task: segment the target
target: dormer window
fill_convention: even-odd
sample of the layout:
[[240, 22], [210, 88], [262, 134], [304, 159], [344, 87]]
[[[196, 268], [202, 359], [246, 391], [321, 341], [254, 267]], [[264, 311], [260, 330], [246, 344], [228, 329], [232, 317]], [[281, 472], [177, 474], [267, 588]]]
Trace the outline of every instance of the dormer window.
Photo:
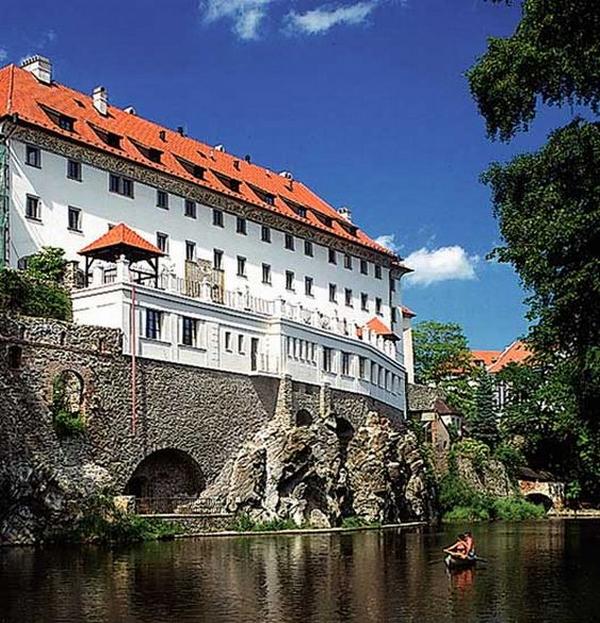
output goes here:
[[189, 174], [198, 179], [204, 179], [206, 170], [205, 168], [190, 161], [184, 159], [176, 155], [173, 155], [176, 159], [185, 170]]
[[260, 200], [269, 205], [275, 205], [275, 196], [272, 194], [259, 189], [253, 186], [252, 189], [254, 193], [258, 196]]
[[121, 137], [115, 133], [109, 132], [106, 134], [106, 138], [105, 140], [108, 146], [110, 146], [114, 148], [120, 149], [121, 145]]
[[193, 167], [192, 174], [195, 178], [200, 179], [204, 179], [205, 169], [202, 167], [198, 165], [194, 165]]
[[148, 159], [156, 163], [160, 163], [161, 161], [162, 153], [159, 149], [149, 148], [148, 151]]
[[72, 132], [74, 131], [74, 124], [75, 120], [72, 118], [62, 114], [58, 115], [58, 124], [60, 128], [67, 131]]
[[351, 235], [356, 236], [357, 234], [357, 227], [349, 224], [340, 222], [339, 224], [345, 231]]
[[215, 174], [219, 180], [225, 187], [234, 192], [239, 193], [240, 191], [240, 185], [241, 185], [240, 181], [229, 177], [218, 174]]
[[329, 217], [317, 211], [312, 212], [322, 224], [328, 227], [332, 227], [332, 219]]

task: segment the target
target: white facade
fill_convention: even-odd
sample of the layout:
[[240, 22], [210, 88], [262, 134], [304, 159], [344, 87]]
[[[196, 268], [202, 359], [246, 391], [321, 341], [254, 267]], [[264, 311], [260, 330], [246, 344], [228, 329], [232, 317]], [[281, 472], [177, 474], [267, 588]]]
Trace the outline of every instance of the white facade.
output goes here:
[[[269, 228], [269, 241], [265, 241], [264, 225], [223, 211], [222, 226], [215, 224], [214, 208], [196, 202], [194, 218], [185, 214], [186, 197], [168, 193], [168, 207], [158, 207], [157, 193], [164, 190], [135, 180], [132, 198], [109, 191], [109, 171], [80, 162], [80, 179], [68, 178], [69, 161], [65, 156], [13, 138], [8, 141], [8, 175], [10, 198], [9, 262], [12, 267], [45, 245], [65, 248], [67, 259], [83, 263], [78, 251], [107, 232], [109, 225], [123, 222], [153, 244], [166, 235], [166, 257], [160, 260], [161, 272], [160, 287], [136, 286], [135, 347], [136, 355], [246, 374], [291, 375], [295, 380], [318, 384], [329, 383], [336, 388], [366, 394], [405, 411], [405, 369], [403, 339], [392, 341], [365, 330], [360, 340], [356, 330], [374, 317], [410, 336], [409, 325], [402, 319], [399, 282], [385, 265], [359, 259], [348, 244], [351, 269], [343, 252], [336, 251], [334, 264], [328, 247], [294, 236], [294, 250], [287, 248], [283, 229]], [[98, 265], [90, 287], [74, 293], [74, 317], [77, 322], [117, 327], [125, 331], [125, 353], [132, 353], [131, 299], [132, 290], [127, 267], [121, 266], [115, 280], [114, 265], [105, 265], [106, 275]], [[188, 296], [183, 286], [186, 259], [214, 261], [216, 252], [221, 252], [225, 294], [223, 305], [211, 300], [210, 293]], [[160, 311], [160, 335], [146, 336], [147, 309]], [[182, 342], [182, 324], [184, 316], [197, 322], [193, 346]], [[27, 147], [40, 150], [36, 165], [28, 164]], [[412, 369], [412, 349], [407, 361]]]

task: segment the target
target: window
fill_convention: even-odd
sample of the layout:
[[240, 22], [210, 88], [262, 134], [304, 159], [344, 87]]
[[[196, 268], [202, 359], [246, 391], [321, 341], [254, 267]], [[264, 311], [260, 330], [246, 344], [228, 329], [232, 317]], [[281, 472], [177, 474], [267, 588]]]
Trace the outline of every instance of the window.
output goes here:
[[186, 241], [185, 245], [186, 251], [186, 260], [188, 261], [192, 261], [192, 262], [196, 260], [196, 243], [192, 241]]
[[217, 174], [217, 177], [225, 187], [234, 192], [239, 193], [240, 191], [240, 181], [232, 178]]
[[223, 217], [223, 213], [222, 211], [217, 209], [213, 209], [213, 225], [221, 227], [225, 226], [224, 225]]
[[305, 240], [304, 243], [304, 252], [306, 256], [308, 256], [312, 257], [313, 255], [313, 244], [311, 241]]
[[377, 366], [374, 362], [370, 362], [370, 381], [372, 384], [376, 384], [377, 380]]
[[337, 302], [337, 286], [334, 284], [329, 283], [329, 301], [335, 303]]
[[148, 159], [154, 162], [159, 163], [161, 162], [162, 152], [162, 151], [153, 148], [149, 148], [147, 153]]
[[224, 335], [225, 346], [225, 350], [229, 352], [233, 351], [232, 350], [232, 335], [230, 331], [226, 331]]
[[382, 277], [382, 270], [381, 266], [376, 264], [374, 268], [375, 268], [375, 276], [377, 279], [381, 279]]
[[160, 339], [161, 331], [161, 325], [162, 315], [160, 311], [152, 309], [146, 309], [146, 318], [145, 337], [150, 339], [154, 339], [156, 340]]
[[368, 263], [366, 260], [362, 259], [360, 261], [360, 272], [363, 274], [367, 275], [368, 273]]
[[237, 256], [237, 275], [241, 277], [246, 277], [246, 258], [242, 256]]
[[306, 276], [308, 277], [305, 277], [305, 295], [308, 296], [313, 296], [313, 279], [314, 278]]
[[240, 234], [246, 235], [247, 233], [247, 224], [246, 219], [241, 217], [237, 217], [236, 222], [236, 232]]
[[285, 249], [292, 250], [294, 250], [295, 247], [294, 242], [294, 237], [290, 234], [286, 233], [285, 236]]
[[359, 356], [359, 376], [360, 380], [365, 378], [366, 366], [366, 360], [363, 356]]
[[214, 248], [213, 255], [213, 268], [216, 270], [222, 270], [223, 262], [223, 251], [215, 249]]
[[323, 347], [323, 370], [327, 372], [332, 372], [332, 349], [328, 347]]
[[161, 232], [157, 232], [156, 237], [156, 245], [163, 253], [168, 254], [168, 235]]
[[205, 169], [202, 167], [198, 165], [193, 165], [192, 170], [192, 174], [195, 178], [200, 179], [204, 179]]
[[240, 354], [244, 354], [245, 352], [245, 336], [242, 334], [238, 334], [238, 353]]
[[352, 289], [345, 288], [345, 305], [349, 307], [353, 307], [353, 301], [352, 303], [353, 294]]
[[184, 209], [184, 215], [187, 217], [191, 218], [196, 219], [197, 215], [197, 207], [195, 202], [191, 200], [185, 200]]
[[82, 177], [82, 166], [80, 162], [73, 160], [68, 159], [67, 162], [67, 178], [77, 181], [81, 181]]
[[26, 145], [26, 164], [34, 167], [41, 168], [41, 150], [37, 147], [30, 145]]
[[368, 294], [366, 293], [361, 293], [361, 310], [364, 311], [368, 311]]
[[261, 228], [261, 240], [264, 242], [270, 243], [271, 241], [271, 229], [268, 227], [263, 225]]
[[133, 181], [127, 178], [118, 175], [110, 174], [109, 177], [109, 191], [125, 196], [130, 197], [134, 197], [133, 185]]
[[290, 271], [286, 271], [285, 275], [286, 283], [285, 288], [286, 286], [286, 290], [290, 291], [294, 291], [294, 279], [295, 277], [294, 272]]
[[115, 148], [120, 148], [120, 143], [121, 137], [118, 135], [114, 133], [110, 132], [108, 132], [106, 136], [106, 141], [107, 145], [108, 145]]
[[81, 232], [82, 230], [82, 214], [80, 209], [70, 206], [68, 208], [68, 229], [72, 231]]
[[350, 357], [351, 357], [350, 353], [344, 352], [342, 352], [341, 357], [341, 371], [342, 375], [349, 376], [350, 374]]
[[333, 264], [337, 264], [337, 254], [335, 250], [333, 249], [329, 249], [328, 252], [328, 259], [329, 263]]
[[58, 118], [58, 124], [60, 128], [67, 131], [72, 132], [74, 131], [74, 119], [65, 115], [60, 114]]
[[195, 346], [197, 339], [197, 320], [192, 318], [186, 317], [182, 317], [182, 344], [189, 346]]
[[351, 256], [347, 254], [344, 257], [344, 267], [347, 269], [352, 270], [352, 256]]
[[262, 282], [265, 284], [271, 284], [271, 266], [268, 264], [263, 263], [262, 266]]
[[390, 288], [391, 292], [395, 292], [396, 290], [396, 279], [395, 279], [390, 276]]
[[41, 221], [41, 203], [39, 197], [31, 195], [27, 195], [26, 200], [25, 213], [27, 218], [34, 220]]
[[392, 307], [391, 310], [391, 321], [392, 323], [396, 323], [397, 319], [397, 309], [394, 307]]
[[169, 205], [168, 197], [168, 193], [164, 191], [160, 190], [157, 190], [157, 196], [156, 201], [157, 207], [164, 209], [168, 209]]
[[382, 315], [382, 302], [381, 298], [377, 297], [375, 300], [375, 311], [377, 315]]

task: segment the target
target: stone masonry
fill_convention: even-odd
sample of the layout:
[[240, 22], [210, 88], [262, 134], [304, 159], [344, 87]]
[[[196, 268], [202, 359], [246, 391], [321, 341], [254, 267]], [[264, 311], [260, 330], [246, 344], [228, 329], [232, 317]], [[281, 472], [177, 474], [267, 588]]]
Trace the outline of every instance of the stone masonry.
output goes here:
[[[362, 396], [294, 383], [289, 379], [245, 376], [151, 360], [137, 359], [137, 417], [133, 431], [131, 358], [122, 354], [120, 331], [49, 320], [0, 316], [0, 542], [29, 543], [44, 540], [53, 530], [70, 525], [80, 512], [82, 501], [99, 490], [109, 490], [116, 494], [131, 493], [134, 487], [149, 487], [153, 495], [162, 495], [149, 481], [169, 482], [170, 464], [181, 459], [174, 472], [182, 483], [187, 469], [192, 475], [181, 493], [195, 494], [219, 481], [248, 442], [267, 430], [296, 428], [295, 417], [306, 417], [317, 422], [346, 422], [354, 432], [370, 422], [370, 434], [375, 435], [374, 422], [381, 420], [396, 444], [405, 431], [402, 414]], [[66, 437], [57, 436], [50, 408], [55, 378], [65, 372], [82, 383], [78, 409], [86, 425], [83, 434]], [[427, 515], [427, 491], [419, 484], [418, 512], [403, 502], [397, 516]], [[413, 456], [412, 488], [423, 468]], [[339, 519], [340, 513], [330, 513], [326, 522]], [[314, 443], [315, 426], [306, 443]], [[389, 491], [389, 483], [383, 481], [381, 492]], [[383, 465], [373, 461], [374, 474]], [[155, 458], [161, 456], [169, 457], [163, 464]]]

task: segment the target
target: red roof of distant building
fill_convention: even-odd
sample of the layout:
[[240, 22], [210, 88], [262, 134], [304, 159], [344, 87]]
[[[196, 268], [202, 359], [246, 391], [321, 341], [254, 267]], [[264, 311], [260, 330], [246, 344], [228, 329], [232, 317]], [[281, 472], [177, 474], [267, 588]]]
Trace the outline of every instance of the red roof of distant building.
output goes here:
[[502, 351], [496, 350], [473, 350], [471, 352], [473, 360], [476, 364], [481, 362], [486, 368], [494, 363], [498, 358], [501, 355]]
[[409, 308], [405, 306], [400, 307], [402, 311], [402, 315], [409, 318], [412, 318], [416, 316], [416, 313], [414, 312]]
[[136, 261], [150, 257], [164, 256], [164, 253], [154, 245], [143, 238], [124, 223], [121, 223], [113, 227], [99, 238], [88, 245], [78, 252], [82, 255], [99, 256], [108, 254], [113, 256], [121, 253], [132, 256], [132, 260]]
[[365, 327], [377, 334], [387, 338], [395, 340], [398, 339], [398, 336], [378, 318], [374, 317], [366, 323]]
[[[286, 217], [395, 258], [395, 265], [404, 268], [395, 254], [376, 242], [341, 216], [338, 212], [301, 182], [289, 179], [275, 172], [214, 148], [208, 145], [113, 106], [108, 106], [108, 115], [102, 115], [94, 108], [91, 97], [55, 82], [49, 85], [40, 82], [29, 72], [13, 64], [0, 69], [0, 118], [16, 113], [21, 121], [37, 126], [67, 139], [126, 159], [248, 203], [264, 210], [276, 212]], [[73, 131], [60, 126], [52, 117], [58, 114], [66, 116], [73, 120]], [[106, 132], [120, 137], [120, 147], [109, 146], [102, 137]], [[202, 168], [204, 177], [200, 179], [190, 172], [190, 167]], [[227, 179], [239, 182], [239, 191], [232, 190], [226, 184]], [[159, 154], [160, 163], [148, 158], [149, 148]], [[299, 207], [307, 211], [305, 217], [293, 210]]]
[[524, 364], [533, 356], [533, 353], [523, 341], [517, 340], [505, 349], [500, 355], [497, 360], [490, 365], [488, 369], [489, 373], [496, 373], [498, 372], [511, 363]]

